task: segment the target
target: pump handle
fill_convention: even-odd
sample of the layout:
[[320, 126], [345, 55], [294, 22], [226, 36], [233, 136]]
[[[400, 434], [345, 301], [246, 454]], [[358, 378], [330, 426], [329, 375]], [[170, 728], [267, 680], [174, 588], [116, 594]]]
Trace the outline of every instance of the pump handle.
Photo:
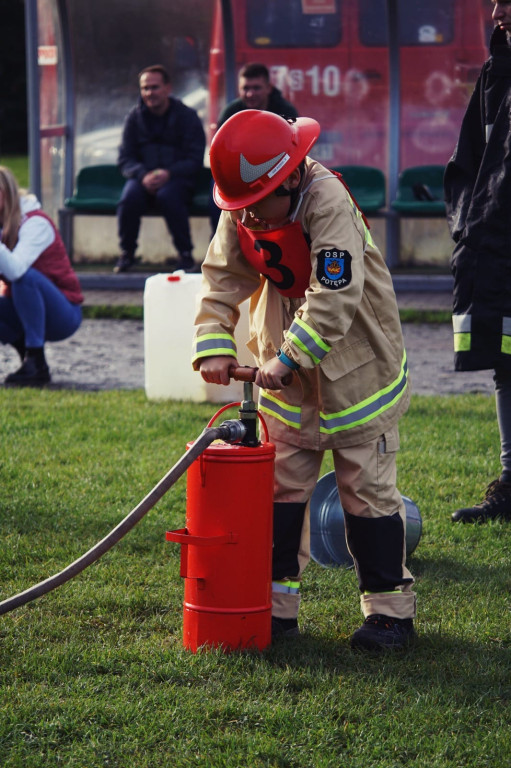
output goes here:
[[[246, 382], [254, 382], [258, 371], [258, 367], [242, 366], [235, 367], [234, 365], [229, 368], [229, 377], [235, 380]], [[289, 373], [281, 380], [285, 387], [290, 384], [292, 380], [292, 373]]]

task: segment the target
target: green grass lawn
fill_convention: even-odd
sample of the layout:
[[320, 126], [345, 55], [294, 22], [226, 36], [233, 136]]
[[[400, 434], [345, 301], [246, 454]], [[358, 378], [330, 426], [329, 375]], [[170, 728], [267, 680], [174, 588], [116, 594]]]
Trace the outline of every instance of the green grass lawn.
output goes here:
[[[165, 542], [165, 531], [185, 525], [185, 480], [184, 476], [143, 520], [105, 557], [63, 587], [0, 618], [1, 707], [0, 712], [0, 765], [4, 768], [101, 768], [186, 768], [193, 766], [224, 768], [489, 768], [511, 765], [511, 569], [511, 526], [497, 523], [476, 527], [451, 524], [450, 514], [457, 506], [479, 499], [486, 485], [498, 473], [498, 440], [493, 398], [469, 395], [442, 398], [414, 396], [410, 411], [401, 422], [399, 489], [418, 503], [423, 519], [423, 535], [409, 565], [417, 580], [419, 641], [409, 654], [374, 658], [350, 652], [348, 638], [361, 621], [355, 574], [343, 568], [324, 569], [312, 562], [305, 574], [301, 618], [303, 637], [274, 645], [266, 651], [226, 654], [210, 651], [192, 654], [181, 647], [183, 582], [179, 575], [179, 547]], [[1, 600], [61, 570], [105, 535], [137, 504], [183, 453], [187, 442], [198, 435], [216, 409], [215, 405], [147, 402], [144, 392], [0, 391], [1, 432], [0, 549]]]

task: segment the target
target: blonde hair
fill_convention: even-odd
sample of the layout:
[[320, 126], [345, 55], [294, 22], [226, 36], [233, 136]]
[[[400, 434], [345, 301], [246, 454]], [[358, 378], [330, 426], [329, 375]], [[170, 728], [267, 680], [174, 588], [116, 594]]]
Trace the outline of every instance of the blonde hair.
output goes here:
[[0, 190], [3, 194], [3, 212], [2, 241], [11, 251], [17, 243], [19, 229], [21, 221], [21, 215], [20, 198], [17, 183], [11, 171], [6, 166], [0, 166]]

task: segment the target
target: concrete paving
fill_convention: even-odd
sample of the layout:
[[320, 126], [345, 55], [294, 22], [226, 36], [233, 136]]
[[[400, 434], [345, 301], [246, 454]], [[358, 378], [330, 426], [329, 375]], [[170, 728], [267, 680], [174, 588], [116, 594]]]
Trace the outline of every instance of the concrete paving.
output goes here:
[[[99, 390], [112, 389], [144, 389], [144, 327], [142, 321], [126, 320], [84, 320], [81, 327], [73, 337], [62, 342], [47, 345], [47, 358], [52, 374], [52, 388], [59, 389]], [[479, 371], [467, 373], [455, 373], [453, 367], [453, 352], [452, 329], [450, 324], [404, 324], [403, 328], [413, 390], [417, 394], [437, 394], [441, 395], [472, 392], [493, 393], [492, 371]], [[129, 304], [143, 307], [143, 286], [137, 278], [128, 289], [121, 289], [115, 282], [102, 289], [84, 287], [85, 305], [104, 304], [108, 305]], [[451, 310], [451, 293], [444, 286], [442, 290], [396, 290], [399, 308], [413, 307], [420, 309]], [[10, 346], [2, 346], [0, 350], [0, 370], [4, 376], [19, 366], [19, 357]]]

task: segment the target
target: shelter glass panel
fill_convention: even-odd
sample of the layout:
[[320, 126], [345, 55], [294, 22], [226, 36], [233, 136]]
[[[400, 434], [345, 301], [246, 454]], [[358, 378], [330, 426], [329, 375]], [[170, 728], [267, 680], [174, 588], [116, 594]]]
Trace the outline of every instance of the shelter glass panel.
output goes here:
[[41, 158], [41, 194], [43, 206], [50, 216], [55, 217], [63, 196], [65, 148], [63, 139], [65, 102], [64, 95], [64, 62], [60, 19], [54, 0], [38, 0], [38, 60], [39, 82], [40, 126], [42, 137], [40, 146]]
[[147, 0], [109, 0], [107, 14], [105, 10], [105, 0], [74, 0], [68, 5], [72, 39], [76, 125], [75, 156], [75, 171], [86, 165], [116, 162], [123, 124], [126, 114], [138, 101], [138, 73], [145, 67], [156, 63], [163, 64], [170, 72], [173, 94], [195, 109], [205, 121], [208, 86], [208, 57], [213, 5], [209, 0]]
[[[454, 0], [398, 0], [397, 4], [398, 12], [398, 36], [400, 45], [404, 46], [419, 45], [446, 45], [452, 42], [454, 34]], [[359, 26], [361, 42], [368, 46], [387, 46], [388, 42], [387, 5], [386, 0], [362, 0], [360, 4]]]
[[247, 0], [247, 39], [250, 45], [263, 48], [284, 47], [309, 47], [318, 48], [338, 45], [341, 40], [341, 0], [321, 0], [321, 2], [308, 0], [258, 0]]

